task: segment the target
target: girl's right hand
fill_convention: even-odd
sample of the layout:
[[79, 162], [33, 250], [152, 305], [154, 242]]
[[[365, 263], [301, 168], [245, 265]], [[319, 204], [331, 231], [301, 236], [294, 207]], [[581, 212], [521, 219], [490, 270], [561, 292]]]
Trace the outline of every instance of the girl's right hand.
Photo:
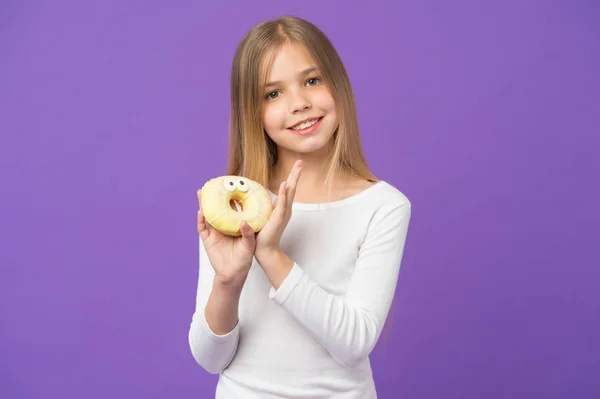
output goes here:
[[256, 244], [255, 233], [247, 223], [243, 221], [240, 226], [242, 236], [236, 237], [223, 234], [211, 226], [205, 219], [202, 213], [201, 204], [201, 190], [197, 190], [197, 195], [200, 208], [198, 212], [198, 231], [209, 259], [216, 274], [217, 281], [223, 285], [235, 285], [240, 289], [246, 278], [252, 263]]

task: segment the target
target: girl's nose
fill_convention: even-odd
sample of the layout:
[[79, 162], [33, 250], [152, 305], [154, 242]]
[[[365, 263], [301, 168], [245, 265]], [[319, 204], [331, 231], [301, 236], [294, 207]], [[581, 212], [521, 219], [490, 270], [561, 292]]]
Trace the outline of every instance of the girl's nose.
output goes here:
[[292, 96], [291, 101], [290, 111], [293, 113], [299, 112], [310, 108], [310, 102], [308, 98], [300, 93], [297, 93]]

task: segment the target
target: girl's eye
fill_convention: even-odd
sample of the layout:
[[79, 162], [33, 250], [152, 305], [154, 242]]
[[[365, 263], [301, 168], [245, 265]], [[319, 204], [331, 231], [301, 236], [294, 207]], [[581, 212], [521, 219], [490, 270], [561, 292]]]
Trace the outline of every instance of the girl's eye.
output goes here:
[[310, 86], [315, 85], [319, 83], [320, 83], [320, 79], [315, 77], [316, 78], [312, 78], [307, 80], [307, 84]]
[[276, 91], [275, 91], [268, 93], [266, 97], [268, 99], [276, 99], [278, 94], [280, 94]]

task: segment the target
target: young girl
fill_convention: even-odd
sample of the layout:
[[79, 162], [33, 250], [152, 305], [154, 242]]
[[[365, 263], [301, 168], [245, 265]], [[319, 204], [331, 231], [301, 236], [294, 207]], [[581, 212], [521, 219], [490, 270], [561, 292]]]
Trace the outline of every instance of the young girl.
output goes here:
[[256, 25], [242, 40], [234, 58], [231, 79], [230, 149], [228, 174], [245, 176], [268, 187], [274, 203], [273, 214], [263, 229], [256, 234], [244, 221], [241, 226], [242, 237], [224, 236], [206, 222], [200, 209], [198, 213], [200, 260], [196, 307], [189, 331], [189, 344], [194, 358], [208, 373], [219, 374], [215, 398], [377, 398], [369, 358], [382, 330], [393, 299], [411, 213], [411, 205], [407, 197], [391, 185], [378, 179], [371, 173], [363, 156], [353, 95], [347, 73], [336, 51], [323, 33], [308, 21], [292, 17], [284, 17]]

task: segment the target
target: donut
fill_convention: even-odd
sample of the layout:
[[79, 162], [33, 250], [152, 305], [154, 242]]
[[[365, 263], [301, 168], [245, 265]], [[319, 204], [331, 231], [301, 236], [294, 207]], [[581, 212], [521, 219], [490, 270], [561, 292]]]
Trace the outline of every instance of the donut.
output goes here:
[[207, 222], [221, 233], [232, 236], [241, 236], [240, 225], [243, 219], [256, 232], [260, 231], [269, 219], [273, 209], [272, 199], [266, 188], [257, 182], [241, 176], [226, 175], [210, 179], [204, 185], [201, 190], [201, 205], [203, 214]]

